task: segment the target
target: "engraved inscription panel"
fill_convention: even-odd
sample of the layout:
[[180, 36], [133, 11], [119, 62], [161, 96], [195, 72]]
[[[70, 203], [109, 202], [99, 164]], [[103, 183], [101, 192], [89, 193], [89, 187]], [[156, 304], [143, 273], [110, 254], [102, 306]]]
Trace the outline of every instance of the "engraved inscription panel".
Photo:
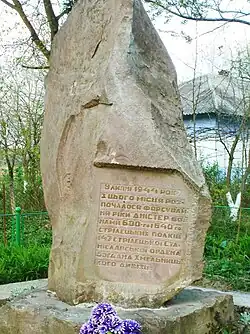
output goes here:
[[104, 275], [112, 277], [112, 271], [123, 271], [122, 280], [134, 282], [134, 276], [137, 276], [137, 281], [149, 282], [156, 281], [161, 282], [163, 278], [170, 278], [176, 276], [180, 270], [183, 258], [185, 254], [185, 240], [187, 235], [188, 217], [189, 211], [186, 201], [186, 195], [184, 189], [176, 189], [175, 185], [171, 185], [167, 188], [153, 187], [140, 185], [123, 185], [107, 183], [102, 183], [100, 187], [100, 195], [99, 214], [97, 228], [97, 235], [95, 255], [95, 264]]

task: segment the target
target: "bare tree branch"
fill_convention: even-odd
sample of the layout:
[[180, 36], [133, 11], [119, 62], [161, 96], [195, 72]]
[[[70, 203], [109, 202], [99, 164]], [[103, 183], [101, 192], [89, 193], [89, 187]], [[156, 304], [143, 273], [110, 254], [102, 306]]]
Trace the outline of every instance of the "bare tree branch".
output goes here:
[[[232, 18], [229, 18], [222, 16], [222, 11], [215, 10], [219, 13], [220, 17], [214, 18], [201, 16], [201, 13], [199, 13], [199, 16], [192, 16], [186, 12], [186, 14], [181, 13], [181, 12], [177, 6], [175, 11], [164, 5], [156, 0], [143, 0], [147, 3], [150, 3], [159, 7], [171, 14], [186, 20], [196, 21], [213, 22], [224, 22], [235, 23], [239, 23], [247, 25], [250, 25], [250, 22], [246, 20], [242, 20], [242, 19], [236, 17]], [[238, 14], [242, 14], [242, 16], [250, 16], [250, 13], [242, 13], [241, 11], [237, 11], [234, 13]]]
[[43, 69], [49, 69], [49, 66], [32, 66], [20, 65], [24, 68], [29, 69], [40, 69], [38, 70]]
[[68, 9], [63, 10], [57, 17], [56, 17], [58, 21], [65, 15], [68, 14], [69, 10], [68, 12]]
[[58, 21], [57, 17], [56, 17], [50, 0], [43, 0], [45, 11], [47, 18], [50, 29], [51, 37], [51, 41], [52, 41], [55, 35], [58, 31], [59, 26], [58, 25]]
[[[199, 37], [201, 37], [207, 34], [209, 34], [221, 28], [227, 24], [228, 24], [228, 22], [224, 22], [224, 23], [214, 28], [203, 33], [198, 36]], [[196, 36], [195, 38], [197, 38]]]
[[[18, 13], [24, 24], [25, 24], [29, 31], [30, 32], [32, 41], [33, 41], [39, 50], [40, 50], [47, 60], [49, 60], [50, 55], [50, 51], [47, 49], [46, 45], [42, 42], [37, 33], [35, 29], [28, 18], [23, 9], [22, 4], [18, 1], [20, 0], [13, 0], [14, 5], [11, 6], [11, 8], [15, 9]], [[6, 4], [6, 0], [0, 0], [1, 1]]]
[[14, 5], [9, 2], [5, 0], [1, 0], [2, 2], [8, 6], [13, 9], [16, 9]]

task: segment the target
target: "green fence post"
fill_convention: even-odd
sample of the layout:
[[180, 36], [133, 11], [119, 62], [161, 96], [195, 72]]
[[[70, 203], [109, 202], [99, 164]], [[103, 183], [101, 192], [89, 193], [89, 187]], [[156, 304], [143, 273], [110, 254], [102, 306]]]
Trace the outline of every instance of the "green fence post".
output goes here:
[[20, 207], [16, 207], [15, 211], [16, 213], [16, 243], [19, 247], [21, 244], [21, 209]]

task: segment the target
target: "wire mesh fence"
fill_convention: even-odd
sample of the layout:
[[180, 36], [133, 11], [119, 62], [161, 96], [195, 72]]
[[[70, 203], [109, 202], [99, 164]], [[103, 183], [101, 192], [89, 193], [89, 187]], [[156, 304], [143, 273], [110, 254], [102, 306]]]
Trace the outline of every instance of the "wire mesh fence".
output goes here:
[[[230, 216], [230, 207], [226, 206], [213, 206], [213, 212], [212, 217], [218, 219], [222, 219], [226, 222], [227, 222], [231, 221]], [[243, 225], [250, 223], [250, 208], [239, 208], [238, 216], [237, 221], [237, 225], [240, 221]]]
[[250, 208], [240, 208], [238, 214], [238, 218], [236, 221], [232, 221], [230, 217], [230, 208], [226, 206], [214, 206], [211, 221], [211, 225], [210, 229], [212, 229], [218, 235], [225, 235], [225, 238], [229, 236], [232, 241], [234, 239], [236, 243], [240, 235], [242, 236], [244, 235], [250, 237]]
[[[0, 214], [0, 244], [10, 245], [14, 243], [18, 245], [27, 245], [32, 244], [47, 245], [51, 245], [52, 233], [49, 216], [46, 211], [36, 212], [22, 212], [20, 208], [17, 207], [14, 214]], [[230, 218], [230, 208], [226, 206], [214, 206], [211, 222], [211, 228], [216, 229], [216, 232], [221, 235], [227, 231], [227, 235], [230, 234], [230, 238], [235, 240], [237, 242], [239, 235], [243, 235], [250, 236], [250, 208], [240, 208], [237, 222], [232, 222]]]
[[48, 214], [47, 212], [38, 212], [22, 213], [20, 208], [16, 208], [15, 214], [0, 214], [0, 244], [8, 245], [12, 244], [21, 245], [37, 244], [42, 245], [47, 245], [51, 243], [51, 227]]

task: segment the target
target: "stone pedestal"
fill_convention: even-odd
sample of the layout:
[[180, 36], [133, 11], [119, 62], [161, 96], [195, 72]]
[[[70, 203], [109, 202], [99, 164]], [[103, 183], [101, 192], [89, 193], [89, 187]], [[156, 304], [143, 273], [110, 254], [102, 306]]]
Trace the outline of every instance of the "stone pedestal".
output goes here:
[[[129, 309], [116, 308], [120, 317], [124, 319], [129, 318], [137, 320], [141, 323], [143, 328], [142, 333], [147, 334], [215, 334], [219, 333], [219, 328], [228, 321], [233, 319], [233, 302], [231, 296], [211, 291], [206, 292], [199, 289], [191, 288], [193, 289], [186, 288], [163, 307], [158, 309], [141, 308]], [[28, 334], [32, 333], [37, 334], [78, 334], [81, 324], [87, 321], [90, 315], [91, 310], [94, 304], [83, 304], [76, 306], [71, 306], [57, 299], [54, 294], [47, 292], [45, 285], [38, 285], [31, 282], [32, 290], [26, 285], [23, 293], [19, 290], [14, 289], [14, 294], [9, 295], [9, 301], [5, 298], [9, 294], [5, 292], [11, 290], [9, 284], [8, 289], [0, 286], [0, 301], [3, 294], [4, 296], [0, 309], [0, 334]], [[17, 291], [19, 291], [19, 296], [17, 295]]]

